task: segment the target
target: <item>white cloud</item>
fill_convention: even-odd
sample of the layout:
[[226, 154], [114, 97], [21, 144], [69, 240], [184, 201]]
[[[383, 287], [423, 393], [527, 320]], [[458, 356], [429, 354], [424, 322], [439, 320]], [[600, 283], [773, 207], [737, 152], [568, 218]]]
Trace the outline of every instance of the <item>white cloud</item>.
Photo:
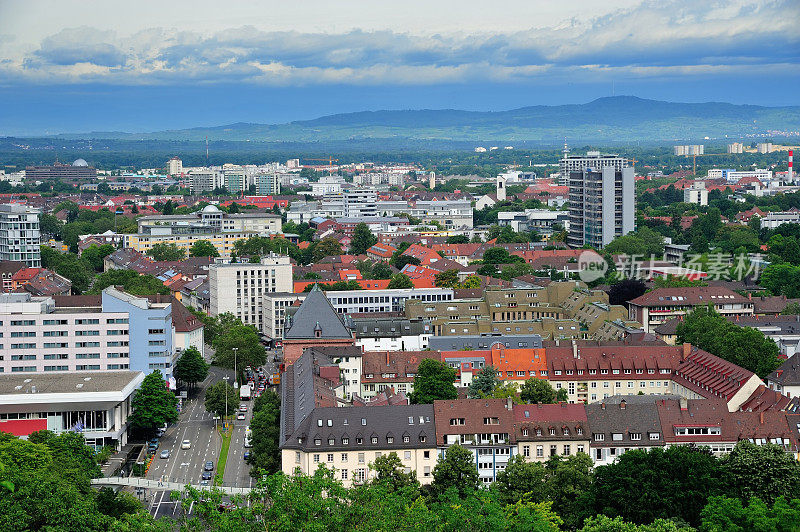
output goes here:
[[[436, 32], [415, 28], [348, 29], [344, 31], [302, 31], [288, 27], [280, 31], [263, 29], [263, 20], [256, 18], [251, 24], [212, 31], [150, 27], [127, 33], [84, 26], [66, 28], [45, 37], [35, 46], [21, 46], [18, 39], [0, 37], [0, 76], [9, 84], [25, 82], [44, 83], [100, 82], [122, 84], [162, 84], [240, 82], [280, 85], [309, 84], [411, 85], [481, 81], [510, 81], [547, 77], [566, 79], [576, 76], [617, 76], [640, 77], [709, 75], [718, 72], [745, 74], [782, 68], [797, 68], [800, 39], [792, 26], [800, 17], [800, 4], [794, 0], [714, 2], [710, 4], [685, 0], [674, 2], [648, 1], [605, 12], [593, 18], [574, 16], [556, 21], [551, 12], [543, 20], [528, 19], [523, 27], [513, 11], [503, 14], [511, 22], [506, 31], [481, 31], [473, 28], [460, 31]], [[425, 10], [416, 16], [422, 21]]]

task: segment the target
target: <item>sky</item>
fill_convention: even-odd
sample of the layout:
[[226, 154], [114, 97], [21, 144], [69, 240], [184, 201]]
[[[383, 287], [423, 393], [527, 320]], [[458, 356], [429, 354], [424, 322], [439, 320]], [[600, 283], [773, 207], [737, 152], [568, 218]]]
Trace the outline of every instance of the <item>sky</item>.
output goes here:
[[504, 110], [530, 105], [584, 103], [603, 96], [630, 95], [669, 101], [718, 101], [775, 106], [800, 104], [800, 3], [796, 0], [648, 0], [574, 0], [567, 2], [532, 0], [407, 0], [392, 2], [369, 0], [235, 1], [0, 0], [0, 136], [97, 131], [152, 131], [245, 122], [280, 123], [351, 111], [387, 109], [437, 109]]

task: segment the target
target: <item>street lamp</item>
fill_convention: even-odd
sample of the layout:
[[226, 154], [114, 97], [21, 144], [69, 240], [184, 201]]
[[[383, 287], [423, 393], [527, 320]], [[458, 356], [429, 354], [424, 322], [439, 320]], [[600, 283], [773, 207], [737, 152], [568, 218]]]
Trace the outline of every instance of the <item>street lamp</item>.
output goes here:
[[237, 361], [237, 357], [238, 347], [233, 347], [232, 349], [234, 353], [234, 389], [238, 389], [238, 382]]
[[225, 380], [226, 385], [224, 389], [225, 397], [225, 409], [223, 417], [223, 427], [226, 427], [226, 423], [225, 419], [227, 416], [228, 402], [228, 398], [227, 385], [229, 380], [229, 376], [225, 375], [223, 378], [224, 382]]

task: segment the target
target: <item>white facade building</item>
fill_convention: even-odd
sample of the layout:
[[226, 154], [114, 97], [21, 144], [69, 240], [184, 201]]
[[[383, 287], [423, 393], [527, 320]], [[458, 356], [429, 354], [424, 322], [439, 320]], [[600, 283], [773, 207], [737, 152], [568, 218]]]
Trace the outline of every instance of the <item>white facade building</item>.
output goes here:
[[263, 325], [263, 306], [265, 294], [276, 292], [290, 292], [293, 288], [292, 266], [288, 256], [272, 255], [262, 258], [259, 264], [242, 263], [214, 264], [209, 267], [210, 312], [213, 317], [226, 312], [232, 313], [247, 325], [252, 325], [260, 329]]
[[15, 204], [1, 204], [0, 209], [0, 260], [19, 261], [25, 262], [28, 267], [41, 267], [40, 246], [41, 239], [39, 221], [40, 211], [23, 205]]
[[684, 196], [683, 203], [691, 203], [703, 206], [708, 205], [708, 191], [705, 186], [705, 183], [701, 181], [695, 181], [691, 186], [684, 189]]

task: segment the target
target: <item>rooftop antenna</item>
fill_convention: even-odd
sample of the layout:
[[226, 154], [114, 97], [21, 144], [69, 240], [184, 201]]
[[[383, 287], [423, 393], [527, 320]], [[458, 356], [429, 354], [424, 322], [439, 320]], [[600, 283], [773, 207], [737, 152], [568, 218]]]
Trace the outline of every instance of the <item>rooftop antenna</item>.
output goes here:
[[209, 165], [209, 151], [208, 138], [207, 134], [205, 138], [206, 144], [206, 158], [207, 168]]
[[563, 155], [566, 159], [570, 151], [568, 147], [567, 140], [565, 136], [564, 140]]

